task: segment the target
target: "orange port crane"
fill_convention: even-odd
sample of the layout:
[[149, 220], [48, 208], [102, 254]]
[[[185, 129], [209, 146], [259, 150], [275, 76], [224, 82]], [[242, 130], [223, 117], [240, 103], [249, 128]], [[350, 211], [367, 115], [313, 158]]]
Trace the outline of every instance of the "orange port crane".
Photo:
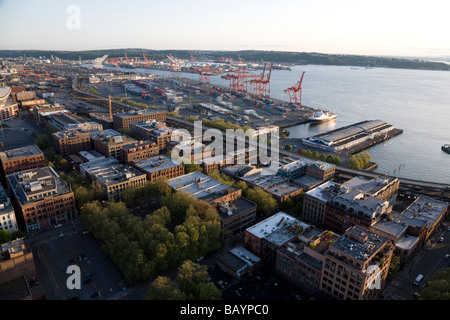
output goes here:
[[260, 77], [251, 80], [250, 83], [250, 92], [257, 97], [270, 97], [270, 81], [271, 73], [273, 68], [273, 64], [271, 62], [267, 76], [266, 74], [266, 70], [268, 63], [265, 63], [264, 67], [263, 72]]
[[303, 79], [305, 73], [304, 70], [299, 81], [292, 87], [288, 88], [285, 90], [283, 91], [288, 94], [289, 94], [290, 99], [290, 103], [295, 104], [301, 106], [302, 92], [302, 87], [301, 87]]
[[147, 59], [145, 55], [145, 53], [143, 53], [143, 56], [144, 66], [146, 69], [150, 69], [152, 65], [154, 62], [155, 61], [149, 60]]
[[247, 67], [238, 67], [235, 73], [227, 74], [220, 77], [222, 78], [230, 81], [230, 91], [235, 91], [247, 93], [248, 91], [248, 84], [251, 80], [256, 78], [260, 76], [248, 73]]
[[109, 117], [111, 121], [113, 119], [112, 112], [111, 96], [108, 96], [108, 99], [104, 98], [96, 98], [78, 97], [73, 97], [76, 99], [93, 100], [97, 100], [108, 101], [109, 111]]

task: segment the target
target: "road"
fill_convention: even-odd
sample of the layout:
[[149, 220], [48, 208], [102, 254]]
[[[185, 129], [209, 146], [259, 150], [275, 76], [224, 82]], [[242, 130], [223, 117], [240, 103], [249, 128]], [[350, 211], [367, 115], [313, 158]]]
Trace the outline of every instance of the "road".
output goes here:
[[[411, 261], [407, 263], [399, 273], [398, 277], [391, 281], [387, 286], [383, 293], [384, 300], [409, 300], [414, 299], [414, 292], [418, 292], [420, 293], [427, 283], [438, 270], [450, 266], [450, 258], [445, 258], [446, 254], [450, 253], [450, 233], [447, 229], [450, 224], [448, 222], [433, 234], [421, 250], [419, 250]], [[414, 279], [420, 274], [425, 275], [420, 285], [414, 285]], [[438, 239], [444, 236], [444, 241], [439, 243]]]

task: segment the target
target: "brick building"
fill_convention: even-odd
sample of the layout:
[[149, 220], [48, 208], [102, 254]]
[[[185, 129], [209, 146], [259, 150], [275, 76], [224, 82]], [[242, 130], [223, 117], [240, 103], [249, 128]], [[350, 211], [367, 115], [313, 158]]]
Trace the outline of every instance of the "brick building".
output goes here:
[[163, 155], [141, 160], [134, 161], [130, 164], [134, 167], [146, 175], [148, 181], [153, 182], [163, 179], [171, 179], [180, 176], [184, 174], [184, 165], [181, 163], [175, 163], [169, 158]]
[[29, 145], [31, 146], [22, 147], [1, 152], [0, 153], [0, 160], [3, 173], [5, 176], [13, 173], [45, 166], [44, 153], [35, 145]]
[[81, 151], [91, 151], [91, 143], [90, 134], [88, 131], [80, 130], [64, 130], [52, 134], [52, 138], [55, 149], [58, 153], [65, 157], [76, 154]]
[[55, 225], [59, 223], [76, 217], [77, 213], [74, 194], [70, 188], [51, 167], [43, 167], [14, 173], [7, 176], [8, 185], [12, 192], [12, 199], [18, 213], [27, 231], [39, 229], [51, 225]]
[[148, 120], [152, 120], [152, 119], [165, 122], [166, 120], [166, 116], [165, 112], [156, 112], [152, 110], [141, 110], [137, 111], [133, 110], [131, 111], [118, 114], [113, 114], [113, 129], [119, 129], [123, 128], [128, 129], [131, 122], [135, 122]]
[[129, 163], [133, 161], [138, 161], [147, 159], [158, 155], [160, 150], [156, 143], [147, 139], [146, 141], [141, 141], [135, 142], [121, 147], [121, 158], [123, 163]]

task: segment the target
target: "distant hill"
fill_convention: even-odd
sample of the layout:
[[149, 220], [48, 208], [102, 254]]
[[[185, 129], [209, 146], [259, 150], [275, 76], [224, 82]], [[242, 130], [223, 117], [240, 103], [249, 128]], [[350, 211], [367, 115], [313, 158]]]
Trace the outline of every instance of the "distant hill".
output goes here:
[[211, 59], [220, 61], [222, 57], [231, 58], [235, 61], [238, 61], [239, 57], [245, 62], [254, 62], [269, 61], [275, 63], [294, 65], [305, 64], [328, 65], [368, 67], [382, 67], [431, 70], [449, 70], [450, 66], [446, 63], [434, 61], [426, 58], [412, 58], [382, 57], [358, 55], [350, 55], [328, 54], [309, 52], [263, 51], [256, 50], [234, 51], [167, 50], [155, 50], [130, 48], [130, 49], [91, 50], [85, 51], [61, 51], [39, 50], [0, 50], [0, 58], [28, 56], [37, 58], [42, 57], [50, 58], [52, 56], [68, 60], [90, 60], [107, 54], [111, 57], [123, 57], [126, 53], [128, 57], [141, 57], [144, 53], [148, 59], [153, 59], [157, 60], [164, 59], [170, 54], [176, 58], [185, 59], [190, 59], [192, 54], [197, 60], [207, 59]]

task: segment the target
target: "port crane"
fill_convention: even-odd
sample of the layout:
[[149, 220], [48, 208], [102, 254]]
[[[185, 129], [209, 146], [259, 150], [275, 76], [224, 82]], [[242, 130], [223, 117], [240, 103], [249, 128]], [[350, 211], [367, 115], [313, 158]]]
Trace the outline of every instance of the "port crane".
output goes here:
[[270, 97], [270, 81], [271, 73], [273, 68], [273, 64], [271, 62], [267, 76], [266, 73], [266, 69], [268, 64], [267, 61], [264, 65], [264, 68], [262, 73], [260, 77], [255, 79], [250, 80], [250, 92], [257, 97]]
[[301, 106], [302, 92], [302, 87], [301, 87], [305, 72], [303, 70], [303, 72], [299, 81], [292, 87], [288, 88], [285, 90], [283, 91], [288, 94], [289, 94], [290, 99], [290, 103], [295, 104]]
[[180, 67], [178, 62], [174, 59], [170, 53], [170, 55], [166, 57], [170, 60], [171, 64], [171, 71], [180, 71]]
[[108, 99], [104, 98], [96, 98], [78, 97], [74, 96], [75, 99], [93, 100], [95, 100], [108, 101], [109, 111], [109, 117], [111, 121], [113, 119], [112, 112], [112, 106], [111, 102], [112, 100], [110, 95], [109, 94]]
[[147, 69], [151, 68], [151, 67], [154, 62], [155, 61], [149, 60], [147, 59], [145, 55], [145, 53], [143, 53], [143, 59], [145, 68]]
[[210, 79], [211, 71], [208, 64], [203, 67], [199, 69], [198, 68], [199, 76], [199, 82], [201, 83], [205, 83], [209, 84], [210, 83]]

